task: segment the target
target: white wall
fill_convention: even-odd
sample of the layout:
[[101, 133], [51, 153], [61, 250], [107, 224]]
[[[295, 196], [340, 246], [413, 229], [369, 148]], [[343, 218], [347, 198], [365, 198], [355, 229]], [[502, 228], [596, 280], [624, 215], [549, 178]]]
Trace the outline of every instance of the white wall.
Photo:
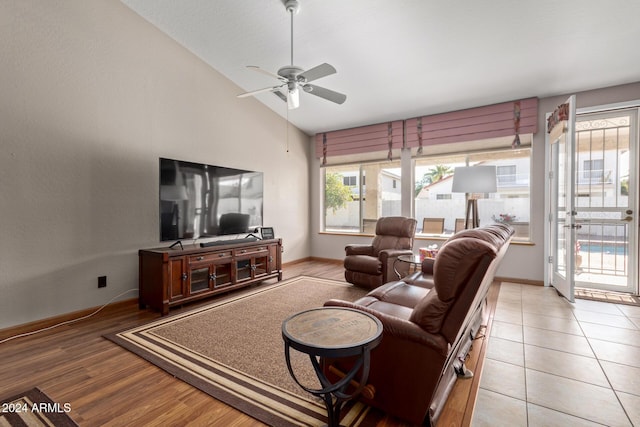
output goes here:
[[[542, 283], [544, 279], [544, 256], [545, 184], [545, 114], [552, 111], [559, 105], [565, 102], [570, 94], [561, 96], [540, 99], [538, 110], [538, 131], [534, 136], [532, 144], [531, 204], [532, 208], [531, 225], [531, 238], [533, 245], [524, 245], [512, 244], [496, 274], [501, 277], [529, 280]], [[335, 235], [319, 233], [321, 217], [320, 192], [320, 162], [314, 157], [310, 171], [311, 185], [311, 254], [316, 257], [341, 260], [344, 256], [344, 245], [351, 243], [366, 243], [371, 241], [371, 237], [363, 236]], [[640, 99], [640, 83], [624, 85], [577, 93], [577, 103], [579, 108]], [[421, 239], [416, 241], [415, 248], [426, 246], [434, 241]]]
[[[309, 256], [308, 170], [311, 152], [308, 136], [291, 127], [287, 153], [285, 121], [254, 99], [236, 99], [240, 89], [116, 0], [53, 0], [41, 1], [5, 0], [0, 3], [0, 227], [0, 328], [6, 327], [100, 305], [128, 289], [138, 289], [138, 248], [160, 246], [158, 216], [158, 157], [167, 157], [265, 172], [265, 225], [273, 226], [278, 236], [284, 238], [284, 262]], [[97, 289], [97, 276], [108, 276], [108, 288]], [[134, 298], [138, 293], [134, 291], [121, 298]]]

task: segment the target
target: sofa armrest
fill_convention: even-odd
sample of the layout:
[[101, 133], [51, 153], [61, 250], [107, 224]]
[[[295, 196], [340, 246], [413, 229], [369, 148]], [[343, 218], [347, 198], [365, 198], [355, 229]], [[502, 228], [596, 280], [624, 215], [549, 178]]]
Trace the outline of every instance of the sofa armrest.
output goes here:
[[403, 255], [413, 255], [413, 254], [412, 250], [408, 249], [384, 249], [379, 252], [379, 258], [383, 263], [389, 260], [390, 259], [396, 258]]
[[350, 244], [345, 247], [345, 253], [348, 257], [348, 255], [366, 255], [373, 256], [373, 246], [369, 244]]
[[433, 267], [435, 262], [435, 258], [425, 258], [422, 263], [421, 268], [423, 274], [429, 275], [433, 275]]
[[392, 280], [396, 280], [398, 277], [394, 269], [397, 267], [397, 271], [400, 277], [408, 273], [409, 264], [400, 263], [396, 267], [395, 262], [399, 256], [406, 255], [413, 255], [413, 252], [409, 249], [384, 249], [379, 252], [378, 258], [381, 262], [383, 283], [386, 283]]
[[449, 346], [444, 337], [427, 332], [414, 323], [397, 317], [350, 302], [336, 299], [332, 299], [324, 303], [324, 306], [332, 306], [349, 308], [369, 313], [378, 318], [383, 323], [383, 336], [393, 336], [399, 339], [413, 342], [417, 344], [429, 347], [444, 357], [448, 354]]

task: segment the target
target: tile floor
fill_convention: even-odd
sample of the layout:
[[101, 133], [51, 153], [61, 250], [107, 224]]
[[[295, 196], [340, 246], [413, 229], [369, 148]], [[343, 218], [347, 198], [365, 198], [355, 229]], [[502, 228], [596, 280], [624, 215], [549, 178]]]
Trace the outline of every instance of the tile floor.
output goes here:
[[577, 299], [574, 305], [559, 297], [554, 289], [538, 286], [502, 283], [490, 336], [472, 426], [640, 426], [640, 307]]

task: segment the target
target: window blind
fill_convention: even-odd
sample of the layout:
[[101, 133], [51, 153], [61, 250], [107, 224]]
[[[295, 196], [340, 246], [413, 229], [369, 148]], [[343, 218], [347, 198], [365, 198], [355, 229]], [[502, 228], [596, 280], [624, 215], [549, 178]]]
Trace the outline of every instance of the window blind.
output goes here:
[[320, 133], [315, 135], [316, 157], [322, 159], [322, 164], [326, 164], [328, 157], [377, 152], [381, 153], [378, 159], [391, 158], [392, 150], [427, 146], [439, 144], [457, 143], [524, 134], [532, 134], [537, 132], [537, 122], [538, 98], [525, 99], [463, 110], [353, 128]]
[[405, 135], [405, 145], [409, 148], [441, 144], [471, 141], [524, 134], [532, 134], [537, 132], [537, 116], [538, 98], [530, 98], [524, 100], [509, 102], [459, 111], [419, 117], [406, 120]]
[[389, 158], [392, 150], [396, 150], [402, 148], [403, 144], [403, 121], [399, 121], [390, 122], [335, 131], [320, 133], [315, 135], [316, 154], [317, 158], [323, 159], [323, 164], [326, 163], [326, 158], [329, 157], [363, 153], [380, 152], [381, 154], [380, 159]]

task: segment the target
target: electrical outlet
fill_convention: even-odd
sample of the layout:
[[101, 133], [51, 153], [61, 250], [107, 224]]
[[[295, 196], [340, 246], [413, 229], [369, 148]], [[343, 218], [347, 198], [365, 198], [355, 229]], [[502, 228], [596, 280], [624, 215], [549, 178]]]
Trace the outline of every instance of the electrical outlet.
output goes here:
[[107, 276], [99, 276], [98, 279], [98, 288], [103, 288], [107, 286]]

